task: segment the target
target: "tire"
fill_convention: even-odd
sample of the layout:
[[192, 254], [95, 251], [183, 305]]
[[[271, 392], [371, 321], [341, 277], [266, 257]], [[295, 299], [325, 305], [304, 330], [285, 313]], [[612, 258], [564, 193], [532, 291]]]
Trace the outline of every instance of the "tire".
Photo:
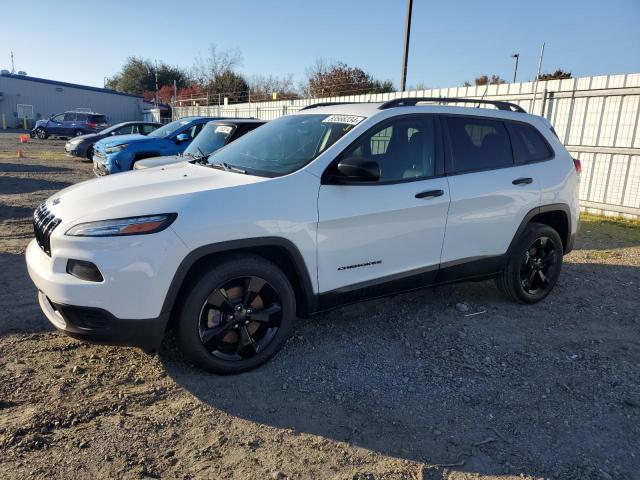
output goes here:
[[36, 130], [36, 136], [40, 139], [47, 139], [49, 135], [47, 134], [45, 129], [41, 127], [38, 127]]
[[554, 287], [560, 274], [563, 258], [563, 244], [557, 231], [548, 225], [531, 222], [526, 228], [510, 254], [505, 268], [496, 279], [496, 286], [511, 300], [525, 304], [532, 304], [543, 300], [551, 291]]
[[234, 255], [210, 266], [192, 285], [183, 303], [178, 322], [178, 337], [181, 348], [186, 357], [197, 366], [210, 372], [221, 374], [235, 374], [253, 369], [267, 361], [280, 350], [293, 330], [296, 318], [296, 304], [294, 291], [286, 275], [273, 263], [257, 255]]
[[78, 129], [78, 130], [75, 131], [73, 135], [74, 138], [80, 136], [84, 134], [84, 132], [83, 131]]
[[92, 161], [93, 157], [94, 150], [93, 146], [92, 146], [88, 148], [86, 154], [86, 158], [90, 161]]

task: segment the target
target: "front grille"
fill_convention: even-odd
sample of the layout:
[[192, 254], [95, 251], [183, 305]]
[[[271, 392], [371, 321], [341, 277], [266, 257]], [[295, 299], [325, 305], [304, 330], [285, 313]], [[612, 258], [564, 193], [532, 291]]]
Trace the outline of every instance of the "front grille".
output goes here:
[[34, 232], [36, 240], [41, 249], [50, 257], [51, 253], [50, 236], [54, 229], [61, 223], [61, 219], [54, 217], [56, 216], [47, 209], [46, 203], [42, 203], [34, 212], [33, 221]]

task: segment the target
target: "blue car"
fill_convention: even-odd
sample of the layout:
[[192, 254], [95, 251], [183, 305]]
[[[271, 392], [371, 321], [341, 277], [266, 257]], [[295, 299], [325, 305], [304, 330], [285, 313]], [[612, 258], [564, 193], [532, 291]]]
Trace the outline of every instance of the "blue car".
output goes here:
[[82, 135], [93, 133], [97, 133], [110, 126], [105, 115], [92, 112], [72, 111], [68, 111], [50, 117], [46, 119], [38, 120], [31, 132], [31, 137], [37, 137], [44, 140], [50, 136], [67, 137], [76, 137]]
[[98, 142], [94, 146], [93, 164], [95, 174], [100, 176], [132, 170], [135, 163], [139, 160], [147, 158], [181, 154], [201, 130], [207, 122], [218, 119], [218, 117], [186, 117], [167, 124], [153, 131], [147, 135], [134, 134], [107, 138]]

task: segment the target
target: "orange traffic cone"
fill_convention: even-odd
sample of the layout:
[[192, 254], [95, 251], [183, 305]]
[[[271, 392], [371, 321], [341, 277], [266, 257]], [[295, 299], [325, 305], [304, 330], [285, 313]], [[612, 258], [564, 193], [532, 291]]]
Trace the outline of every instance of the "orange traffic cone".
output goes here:
[[20, 143], [28, 143], [29, 137], [29, 135], [23, 134], [19, 136]]
[[24, 153], [23, 149], [19, 149], [17, 150], [18, 158], [24, 158]]

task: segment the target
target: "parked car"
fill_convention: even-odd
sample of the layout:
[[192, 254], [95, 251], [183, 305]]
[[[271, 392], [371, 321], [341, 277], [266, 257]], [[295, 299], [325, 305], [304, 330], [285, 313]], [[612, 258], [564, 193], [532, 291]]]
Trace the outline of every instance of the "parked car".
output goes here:
[[90, 133], [96, 133], [110, 126], [105, 115], [91, 112], [84, 112], [69, 111], [48, 117], [48, 119], [38, 120], [31, 132], [31, 137], [37, 137], [44, 140], [50, 136], [65, 137], [75, 137]]
[[123, 122], [103, 130], [98, 133], [92, 133], [76, 137], [69, 140], [65, 145], [65, 150], [68, 155], [77, 157], [86, 158], [92, 161], [93, 155], [93, 147], [96, 142], [105, 138], [110, 138], [114, 136], [136, 134], [147, 135], [163, 125], [161, 123], [151, 122]]
[[95, 174], [100, 176], [132, 170], [135, 163], [140, 160], [153, 157], [178, 155], [183, 152], [208, 121], [219, 119], [215, 117], [187, 117], [169, 123], [153, 131], [147, 135], [136, 134], [119, 136], [115, 138], [106, 138], [97, 142], [94, 146], [93, 164]]
[[264, 124], [267, 121], [254, 119], [232, 119], [228, 120], [220, 120], [208, 122], [201, 131], [181, 155], [168, 156], [151, 158], [135, 162], [133, 170], [137, 170], [166, 165], [183, 161], [205, 161], [213, 153], [224, 146], [234, 141], [247, 133]]
[[[492, 278], [509, 299], [526, 304], [538, 303], [551, 292], [560, 274], [564, 255], [572, 250], [579, 223], [578, 193], [580, 164], [569, 155], [545, 118], [528, 114], [512, 103], [489, 101], [498, 110], [427, 104], [420, 98], [405, 98], [382, 103], [342, 104], [310, 107], [272, 121], [214, 153], [206, 164], [188, 162], [80, 183], [57, 193], [37, 208], [33, 219], [36, 238], [27, 246], [26, 257], [29, 274], [37, 287], [41, 307], [52, 324], [74, 338], [157, 349], [168, 325], [175, 325], [182, 350], [196, 365], [213, 372], [235, 373], [252, 369], [273, 356], [291, 334], [296, 318], [371, 297], [461, 280]], [[427, 101], [464, 103], [470, 100], [438, 98]]]

